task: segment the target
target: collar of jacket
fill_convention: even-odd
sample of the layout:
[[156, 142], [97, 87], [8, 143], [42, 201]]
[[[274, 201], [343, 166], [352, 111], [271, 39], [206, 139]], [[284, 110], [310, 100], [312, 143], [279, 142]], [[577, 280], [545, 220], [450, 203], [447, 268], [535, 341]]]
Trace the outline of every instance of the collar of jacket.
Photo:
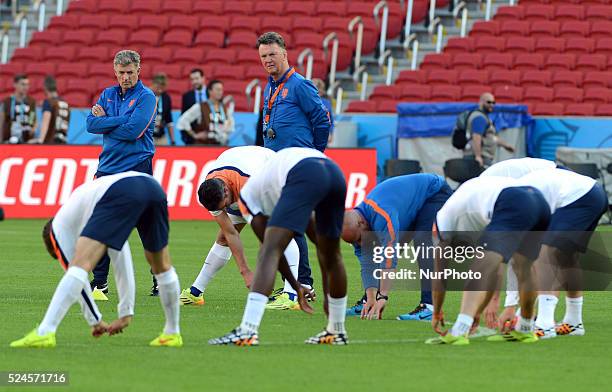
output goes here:
[[293, 68], [294, 67], [289, 67], [288, 69], [278, 81], [274, 81], [274, 80], [271, 75], [268, 77], [270, 85], [274, 87], [272, 88], [275, 88], [280, 84], [284, 82], [287, 75]]
[[119, 84], [117, 87], [118, 91], [118, 95], [123, 98], [127, 98], [135, 92], [140, 90], [144, 87], [142, 81], [140, 80], [139, 79], [135, 86], [131, 88], [126, 91], [125, 95], [122, 94], [121, 86]]

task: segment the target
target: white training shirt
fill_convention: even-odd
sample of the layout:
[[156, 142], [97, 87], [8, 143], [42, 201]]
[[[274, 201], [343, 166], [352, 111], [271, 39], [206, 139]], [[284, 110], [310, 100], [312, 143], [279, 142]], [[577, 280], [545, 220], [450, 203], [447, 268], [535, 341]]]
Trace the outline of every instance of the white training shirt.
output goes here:
[[[92, 214], [95, 207], [111, 185], [126, 177], [147, 176], [147, 174], [131, 171], [113, 175], [105, 176], [85, 183], [75, 189], [66, 202], [59, 210], [55, 216], [52, 225], [53, 232], [58, 245], [70, 264], [74, 257], [76, 243]], [[134, 274], [131, 253], [127, 240], [120, 252], [109, 248], [108, 251], [115, 273], [119, 297], [118, 314], [121, 317], [134, 314], [135, 290]]]
[[591, 190], [597, 181], [586, 176], [567, 170], [555, 169], [542, 170], [531, 173], [522, 177], [518, 180], [521, 186], [531, 186], [537, 189], [543, 194], [551, 209], [551, 213], [554, 213], [556, 209], [564, 207], [579, 199]]
[[[253, 176], [259, 172], [267, 161], [276, 154], [273, 150], [258, 146], [243, 146], [229, 149], [223, 152], [210, 167], [207, 176], [212, 172], [224, 167], [228, 167], [237, 169], [241, 172], [248, 176]], [[229, 205], [229, 209], [236, 212], [239, 212], [238, 202]], [[210, 211], [211, 215], [218, 216], [224, 211], [218, 210], [216, 211]], [[240, 189], [233, 189], [234, 193]]]
[[556, 163], [552, 161], [538, 158], [520, 158], [516, 159], [510, 159], [499, 162], [493, 165], [480, 174], [480, 176], [491, 176], [508, 177], [517, 179], [532, 172], [539, 170], [552, 169], [556, 168]]
[[254, 215], [262, 214], [270, 217], [280, 197], [283, 188], [286, 182], [288, 173], [301, 161], [308, 158], [322, 158], [329, 159], [323, 153], [317, 150], [308, 148], [293, 147], [281, 150], [275, 154], [275, 156], [268, 160], [260, 172], [252, 176], [240, 192], [241, 200], [241, 211], [245, 219], [250, 223]]
[[477, 177], [470, 180], [461, 185], [446, 202], [442, 208], [437, 212], [436, 223], [438, 232], [474, 231], [475, 232], [483, 230], [490, 222], [497, 199], [500, 193], [505, 189], [511, 187], [519, 186], [517, 180], [511, 178], [503, 177], [486, 176], [484, 177]]

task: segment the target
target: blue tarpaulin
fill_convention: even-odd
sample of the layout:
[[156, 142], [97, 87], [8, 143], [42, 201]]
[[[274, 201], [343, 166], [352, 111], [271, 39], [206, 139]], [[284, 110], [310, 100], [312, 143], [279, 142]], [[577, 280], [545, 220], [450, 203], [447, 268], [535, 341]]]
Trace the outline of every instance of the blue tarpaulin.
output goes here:
[[[397, 137], [403, 138], [450, 136], [455, 125], [458, 115], [463, 111], [476, 109], [478, 104], [468, 103], [429, 103], [425, 104], [407, 103], [402, 103], [397, 105], [398, 111], [398, 128]], [[526, 105], [498, 104], [490, 117], [498, 131], [509, 128], [515, 128], [526, 127], [529, 135], [529, 128], [532, 121]]]

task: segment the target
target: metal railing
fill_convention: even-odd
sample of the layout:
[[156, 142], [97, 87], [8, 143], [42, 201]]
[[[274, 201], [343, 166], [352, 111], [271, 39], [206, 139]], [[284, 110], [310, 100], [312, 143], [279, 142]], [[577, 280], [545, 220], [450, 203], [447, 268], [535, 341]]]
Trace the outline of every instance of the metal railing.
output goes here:
[[348, 31], [352, 39], [353, 37], [355, 26], [357, 26], [357, 32], [355, 53], [354, 64], [354, 74], [360, 72], [361, 62], [362, 49], [363, 45], [363, 31], [364, 25], [361, 16], [357, 16], [349, 22]]
[[307, 58], [307, 60], [305, 76], [306, 79], [311, 80], [312, 78], [313, 65], [314, 57], [312, 50], [308, 48], [307, 48], [300, 52], [300, 53], [297, 60], [298, 66], [298, 67], [303, 68], [304, 60], [304, 58]]
[[427, 23], [428, 23], [428, 27], [432, 24], [433, 24], [435, 17], [436, 4], [436, 0], [430, 0], [430, 4], [429, 9]]
[[485, 10], [485, 19], [486, 21], [490, 21], [492, 12], [492, 0], [488, 0], [486, 1]]
[[342, 87], [338, 87], [338, 88], [336, 92], [336, 97], [335, 114], [338, 115], [341, 113], [342, 104], [343, 96], [343, 91]]
[[387, 86], [392, 84], [392, 79], [394, 64], [394, 58], [391, 56], [389, 56], [387, 62], [387, 70], [385, 83]]
[[20, 30], [19, 37], [19, 47], [23, 49], [26, 45], [27, 34], [28, 24], [27, 14], [22, 12], [16, 21], [16, 25], [18, 25]]
[[413, 9], [414, 5], [414, 0], [408, 0], [408, 4], [407, 6], [405, 23], [404, 32], [404, 41], [408, 40], [410, 34], [412, 22]]
[[467, 33], [468, 12], [467, 5], [464, 1], [461, 1], [455, 8], [453, 11], [453, 16], [456, 21], [460, 20], [460, 37], [465, 37]]
[[411, 63], [411, 70], [413, 70], [413, 71], [417, 69], [418, 56], [419, 48], [419, 44], [418, 40], [414, 39], [412, 42]]
[[43, 31], [45, 27], [46, 6], [46, 2], [44, 0], [37, 2], [34, 7], [34, 9], [38, 11], [38, 26], [37, 30], [39, 31]]
[[57, 17], [58, 16], [62, 15], [64, 7], [63, 5], [64, 1], [62, 0], [57, 0], [56, 13]]
[[366, 100], [366, 96], [368, 80], [369, 76], [367, 72], [364, 71], [362, 74], [361, 79], [361, 85], [360, 100], [362, 101]]
[[253, 101], [253, 113], [258, 114], [260, 109], [261, 103], [261, 94], [262, 90], [261, 85], [259, 79], [254, 79], [245, 87], [245, 93], [247, 97], [247, 102], [251, 104], [251, 94], [255, 88], [255, 95]]
[[[386, 46], [386, 40], [388, 25], [388, 16], [389, 8], [387, 3], [385, 0], [381, 0], [374, 8], [373, 13], [375, 20], [380, 26], [379, 54], [379, 56], [383, 57], [385, 52]], [[379, 14], [382, 10], [382, 19], [379, 24]]]
[[325, 37], [323, 41], [323, 48], [326, 59], [328, 58], [329, 54], [329, 43], [332, 42], [331, 59], [330, 66], [329, 79], [329, 83], [330, 87], [336, 85], [336, 80], [337, 62], [338, 52], [339, 40], [336, 33], [332, 32]]
[[1, 39], [2, 45], [1, 53], [1, 57], [0, 59], [2, 64], [6, 64], [8, 61], [8, 55], [9, 37], [8, 32], [9, 31], [5, 30], [2, 33]]

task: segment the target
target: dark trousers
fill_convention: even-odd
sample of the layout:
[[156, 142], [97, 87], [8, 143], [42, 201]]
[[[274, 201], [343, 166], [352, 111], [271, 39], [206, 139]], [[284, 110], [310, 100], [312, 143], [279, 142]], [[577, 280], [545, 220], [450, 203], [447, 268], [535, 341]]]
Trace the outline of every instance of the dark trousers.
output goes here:
[[299, 283], [311, 286], [313, 285], [313, 281], [311, 273], [311, 269], [309, 264], [308, 251], [308, 246], [307, 241], [305, 236], [301, 234], [296, 234], [294, 237], [295, 240], [299, 249], [300, 257], [299, 255], [298, 278]]

